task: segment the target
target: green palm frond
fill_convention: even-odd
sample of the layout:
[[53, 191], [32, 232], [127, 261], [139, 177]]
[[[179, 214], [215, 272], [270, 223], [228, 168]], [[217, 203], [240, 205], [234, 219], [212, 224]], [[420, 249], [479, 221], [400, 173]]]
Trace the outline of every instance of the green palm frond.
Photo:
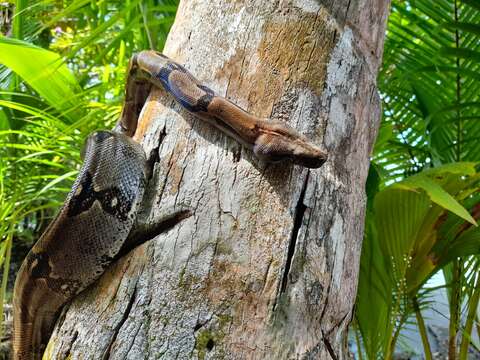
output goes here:
[[390, 16], [384, 55], [384, 66], [379, 78], [379, 84], [384, 104], [384, 126], [389, 125], [393, 131], [393, 137], [381, 146], [377, 146], [374, 161], [388, 170], [395, 164], [395, 170], [384, 179], [387, 183], [395, 181], [420, 171], [425, 168], [455, 161], [480, 161], [480, 150], [474, 141], [480, 136], [480, 60], [480, 33], [479, 28], [480, 14], [473, 1], [456, 2], [452, 0], [416, 0], [414, 1], [393, 1], [392, 12]]
[[455, 163], [422, 172], [383, 189], [376, 193], [370, 202], [365, 239], [363, 244], [357, 304], [356, 317], [368, 358], [390, 358], [395, 341], [393, 335], [404, 326], [407, 319], [415, 310], [412, 300], [424, 307], [428, 304], [427, 298], [419, 296], [420, 287], [434, 274], [457, 257], [466, 257], [480, 254], [480, 229], [469, 212], [475, 213], [479, 199], [480, 175], [474, 163]]

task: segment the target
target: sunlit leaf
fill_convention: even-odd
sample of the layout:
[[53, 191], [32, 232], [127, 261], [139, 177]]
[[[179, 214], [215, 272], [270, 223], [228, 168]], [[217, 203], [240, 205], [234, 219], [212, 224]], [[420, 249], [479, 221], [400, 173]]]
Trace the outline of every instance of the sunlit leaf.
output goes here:
[[[61, 111], [76, 106], [74, 101], [75, 95], [79, 90], [78, 84], [68, 68], [62, 61], [59, 55], [50, 51], [46, 50], [18, 40], [0, 37], [0, 63], [6, 65], [14, 71], [44, 98], [53, 107]], [[70, 115], [72, 118], [75, 114]]]
[[477, 225], [476, 221], [472, 217], [465, 208], [458, 203], [453, 196], [452, 196], [447, 192], [437, 183], [423, 174], [410, 177], [395, 186], [407, 189], [423, 189], [428, 195], [433, 202], [452, 212], [471, 223]]

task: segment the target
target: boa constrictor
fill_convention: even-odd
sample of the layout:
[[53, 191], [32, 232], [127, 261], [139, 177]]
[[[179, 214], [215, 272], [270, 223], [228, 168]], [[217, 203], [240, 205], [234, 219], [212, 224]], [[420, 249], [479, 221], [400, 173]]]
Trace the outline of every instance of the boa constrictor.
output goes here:
[[161, 86], [188, 111], [205, 120], [253, 150], [254, 154], [262, 160], [272, 162], [288, 160], [300, 165], [312, 168], [320, 167], [326, 160], [326, 154], [284, 123], [259, 119], [248, 113], [226, 99], [215, 95], [213, 91], [199, 82], [184, 67], [155, 51], [143, 51], [132, 58], [127, 79], [125, 103], [120, 120], [113, 131], [98, 131], [89, 136], [86, 143], [83, 166], [60, 212], [33, 247], [22, 264], [17, 277], [14, 290], [14, 338], [13, 342], [14, 360], [28, 360], [41, 358], [61, 308], [79, 293], [98, 279], [110, 264], [133, 248], [173, 226], [191, 214], [188, 209], [178, 209], [147, 223], [142, 214], [142, 199], [151, 171], [151, 164], [140, 145], [131, 139], [136, 130], [138, 117], [152, 86]]

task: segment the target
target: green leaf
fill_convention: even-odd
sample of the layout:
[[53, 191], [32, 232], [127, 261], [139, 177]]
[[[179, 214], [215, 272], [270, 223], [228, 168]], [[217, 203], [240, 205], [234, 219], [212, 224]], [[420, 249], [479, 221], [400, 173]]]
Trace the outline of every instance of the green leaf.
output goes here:
[[3, 109], [0, 109], [0, 131], [5, 130], [11, 129], [10, 128], [10, 124], [8, 118], [5, 113]]
[[[392, 297], [390, 295], [393, 287], [391, 279], [388, 275], [391, 271], [390, 263], [381, 250], [379, 239], [372, 217], [366, 223], [365, 239], [362, 248], [362, 255], [360, 267], [360, 275], [358, 287], [356, 309], [356, 320], [363, 339], [365, 351], [370, 359], [379, 358], [385, 351], [389, 337], [392, 331], [392, 322], [389, 320], [391, 316]], [[374, 308], [374, 313], [370, 310]]]
[[445, 23], [445, 25], [447, 28], [455, 30], [456, 29], [472, 33], [478, 35], [480, 35], [480, 25], [466, 22], [460, 22], [450, 21]]
[[439, 261], [441, 264], [445, 264], [459, 257], [464, 257], [472, 255], [480, 255], [480, 228], [476, 227], [470, 227], [470, 228], [462, 232], [460, 236], [453, 241], [441, 254], [435, 254], [439, 257]]
[[423, 115], [426, 120], [429, 116], [429, 115], [433, 113], [436, 106], [435, 102], [433, 98], [432, 99], [433, 95], [423, 88], [421, 84], [417, 84], [413, 81], [412, 86], [413, 94], [415, 95], [418, 102], [418, 106]]
[[[62, 61], [59, 55], [53, 52], [37, 47], [25, 42], [4, 37], [0, 37], [0, 63], [10, 68], [16, 73], [36, 91], [54, 108], [60, 111], [66, 111], [76, 106], [75, 95], [80, 89], [74, 77], [68, 68]], [[73, 113], [68, 116], [73, 120], [78, 114]]]
[[443, 55], [451, 56], [469, 60], [480, 61], [480, 52], [466, 48], [465, 48], [444, 47], [440, 49], [440, 53]]
[[431, 177], [436, 177], [441, 176], [447, 174], [454, 174], [464, 176], [472, 176], [477, 173], [476, 168], [480, 163], [474, 162], [456, 162], [452, 163], [449, 163], [438, 167], [425, 170], [422, 174]]
[[24, 39], [25, 21], [28, 19], [25, 19], [25, 12], [24, 14], [25, 9], [28, 5], [28, 0], [15, 0], [15, 15], [13, 18], [13, 33], [14, 37], [21, 40]]
[[381, 148], [387, 144], [393, 137], [393, 127], [392, 125], [387, 123], [383, 123], [380, 128], [378, 133], [374, 147], [374, 152], [376, 152]]
[[370, 165], [366, 183], [367, 203], [367, 207], [370, 208], [373, 206], [373, 198], [374, 200], [376, 194], [379, 190], [379, 186], [381, 182], [381, 177], [380, 173], [376, 164], [372, 162]]
[[477, 0], [461, 0], [462, 3], [467, 4], [479, 10], [480, 10], [480, 2]]
[[395, 185], [396, 187], [414, 190], [419, 188], [425, 191], [433, 202], [452, 212], [467, 221], [476, 226], [478, 225], [475, 220], [461, 204], [438, 184], [427, 176], [423, 174], [418, 174], [407, 179], [402, 182]]
[[375, 223], [381, 243], [382, 250], [385, 256], [391, 257], [396, 269], [394, 276], [396, 281], [403, 278], [407, 265], [407, 259], [421, 230], [424, 219], [430, 209], [430, 199], [422, 192], [415, 192], [407, 190], [403, 187], [399, 187], [395, 185], [380, 191], [375, 198]]

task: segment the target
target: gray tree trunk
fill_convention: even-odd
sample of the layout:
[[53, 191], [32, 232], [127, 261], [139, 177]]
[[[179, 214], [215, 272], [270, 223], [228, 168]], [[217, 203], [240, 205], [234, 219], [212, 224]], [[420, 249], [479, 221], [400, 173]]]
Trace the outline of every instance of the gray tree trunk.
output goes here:
[[96, 285], [79, 296], [62, 316], [47, 349], [51, 358], [94, 359], [208, 359], [348, 359], [347, 332], [355, 301], [364, 218], [365, 198], [364, 188], [369, 162], [369, 155], [380, 119], [380, 105], [376, 87], [376, 77], [381, 59], [389, 0], [286, 0], [212, 1], [190, 0], [181, 3], [164, 51], [170, 57], [183, 64], [211, 88], [258, 116], [286, 121], [329, 152], [329, 160], [321, 169], [309, 170], [289, 164], [267, 165], [256, 160], [250, 152], [205, 123], [187, 114], [161, 90], [153, 91], [144, 109], [137, 137], [148, 153], [159, 145], [160, 162], [156, 168], [154, 189], [147, 196], [153, 214], [170, 210], [176, 205], [189, 205], [195, 209], [194, 215], [167, 232], [138, 248], [113, 266]]

